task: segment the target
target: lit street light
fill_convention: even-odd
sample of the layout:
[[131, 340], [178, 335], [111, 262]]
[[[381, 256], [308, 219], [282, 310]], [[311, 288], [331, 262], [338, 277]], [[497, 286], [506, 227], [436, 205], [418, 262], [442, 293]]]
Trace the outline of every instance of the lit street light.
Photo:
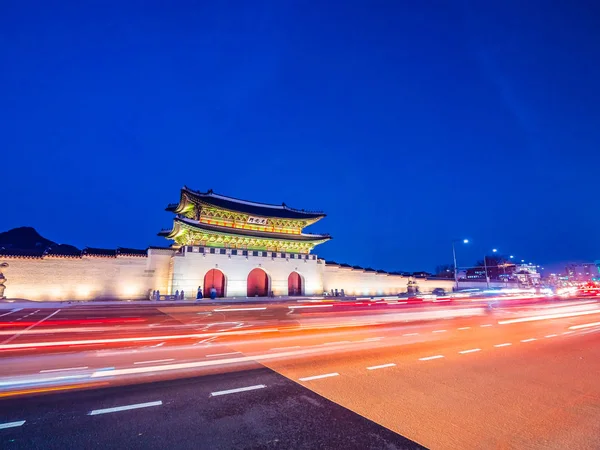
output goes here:
[[[454, 266], [455, 289], [457, 292], [459, 288], [458, 283], [457, 263], [455, 247], [455, 242], [457, 242], [460, 240], [453, 240], [452, 243], [453, 254]], [[470, 240], [466, 239], [462, 239], [463, 244], [468, 244]]]

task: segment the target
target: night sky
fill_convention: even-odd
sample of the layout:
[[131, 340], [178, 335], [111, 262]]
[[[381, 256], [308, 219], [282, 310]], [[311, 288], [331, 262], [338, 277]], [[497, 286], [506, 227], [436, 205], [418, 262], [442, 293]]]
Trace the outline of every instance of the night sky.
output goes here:
[[600, 162], [600, 12], [593, 2], [504, 1], [500, 2], [326, 2], [322, 1], [168, 2], [58, 2], [0, 1], [0, 157], [2, 196], [0, 231], [27, 224], [51, 240], [83, 247], [139, 247], [169, 244], [155, 233], [172, 225], [172, 215], [163, 210], [169, 202], [177, 202], [182, 185], [246, 199], [327, 212], [327, 217], [306, 231], [330, 232], [335, 239], [315, 249], [325, 259], [389, 270], [428, 270], [452, 260], [451, 239], [468, 237], [473, 243], [458, 248], [459, 266], [470, 264], [492, 248], [540, 264], [600, 259], [600, 222], [598, 176]]

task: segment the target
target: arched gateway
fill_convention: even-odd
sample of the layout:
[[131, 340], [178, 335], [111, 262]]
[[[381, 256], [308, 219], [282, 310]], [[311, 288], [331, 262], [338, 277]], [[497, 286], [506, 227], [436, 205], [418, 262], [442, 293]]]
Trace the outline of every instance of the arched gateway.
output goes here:
[[247, 283], [247, 297], [254, 297], [256, 296], [261, 297], [265, 297], [268, 295], [269, 283], [269, 279], [267, 273], [263, 270], [259, 268], [255, 268], [248, 274]]
[[288, 295], [293, 296], [298, 296], [303, 295], [303, 290], [302, 279], [299, 273], [295, 272], [291, 272], [288, 278]]
[[215, 269], [210, 269], [206, 274], [204, 278], [203, 294], [205, 298], [210, 298], [210, 291], [213, 286], [216, 289], [217, 297], [224, 297], [225, 293], [225, 277], [222, 271]]

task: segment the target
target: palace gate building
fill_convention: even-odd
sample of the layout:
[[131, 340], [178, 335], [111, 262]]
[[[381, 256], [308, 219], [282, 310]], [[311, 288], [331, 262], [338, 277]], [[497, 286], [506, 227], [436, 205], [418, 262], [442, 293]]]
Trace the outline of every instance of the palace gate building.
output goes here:
[[[164, 296], [183, 291], [186, 299], [195, 299], [199, 287], [208, 298], [211, 288], [215, 289], [218, 297], [252, 298], [270, 296], [318, 296], [337, 290], [351, 296], [395, 295], [406, 291], [410, 278], [394, 273], [324, 261], [314, 253], [317, 246], [331, 239], [330, 235], [305, 232], [306, 228], [325, 217], [324, 213], [301, 210], [282, 205], [273, 205], [236, 199], [209, 191], [201, 192], [185, 187], [181, 189], [179, 203], [169, 204], [166, 210], [174, 214], [172, 227], [158, 234], [172, 241], [172, 245], [138, 250], [125, 248], [109, 249], [86, 248], [79, 254], [38, 254], [0, 251], [0, 263], [7, 262], [9, 266], [6, 271], [6, 297], [40, 300], [116, 298], [121, 299], [149, 298], [149, 293], [158, 290]], [[434, 288], [452, 289], [452, 281], [418, 279], [418, 286], [422, 292], [431, 292]]]

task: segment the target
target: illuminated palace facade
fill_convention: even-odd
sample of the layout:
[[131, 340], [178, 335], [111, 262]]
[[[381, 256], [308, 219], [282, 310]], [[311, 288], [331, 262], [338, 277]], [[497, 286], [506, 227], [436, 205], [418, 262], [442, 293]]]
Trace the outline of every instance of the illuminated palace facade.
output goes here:
[[161, 235], [176, 242], [173, 246], [177, 251], [172, 258], [171, 284], [168, 291], [196, 291], [200, 285], [204, 291], [204, 296], [209, 296], [211, 288], [215, 287], [218, 297], [262, 297], [270, 295], [315, 295], [324, 293], [317, 256], [311, 253], [315, 246], [330, 239], [329, 235], [303, 233], [304, 228], [323, 218], [325, 214], [295, 209], [283, 205], [271, 205], [240, 200], [216, 194], [211, 191], [203, 193], [184, 187], [181, 191], [179, 202], [168, 206], [167, 210], [175, 214], [172, 229], [163, 231]]
[[80, 254], [61, 255], [56, 253], [39, 255], [0, 254], [0, 264], [6, 261], [6, 294], [8, 298], [40, 300], [93, 299], [105, 298], [126, 299], [149, 298], [151, 292], [160, 291], [161, 298], [183, 292], [186, 299], [195, 299], [200, 288], [204, 297], [209, 297], [213, 288], [218, 297], [250, 298], [271, 296], [318, 296], [336, 291], [351, 296], [395, 295], [407, 291], [409, 283], [414, 287], [416, 282], [421, 292], [431, 292], [434, 288], [452, 289], [452, 280], [411, 279], [396, 273], [324, 261], [313, 253], [316, 246], [331, 239], [330, 235], [305, 233], [304, 229], [325, 217], [323, 213], [295, 209], [284, 205], [273, 205], [241, 200], [217, 194], [212, 191], [201, 192], [183, 187], [178, 203], [169, 205], [166, 210], [174, 214], [172, 228], [158, 233], [174, 243], [167, 247], [152, 247], [142, 250], [124, 248], [110, 249], [85, 248]]

